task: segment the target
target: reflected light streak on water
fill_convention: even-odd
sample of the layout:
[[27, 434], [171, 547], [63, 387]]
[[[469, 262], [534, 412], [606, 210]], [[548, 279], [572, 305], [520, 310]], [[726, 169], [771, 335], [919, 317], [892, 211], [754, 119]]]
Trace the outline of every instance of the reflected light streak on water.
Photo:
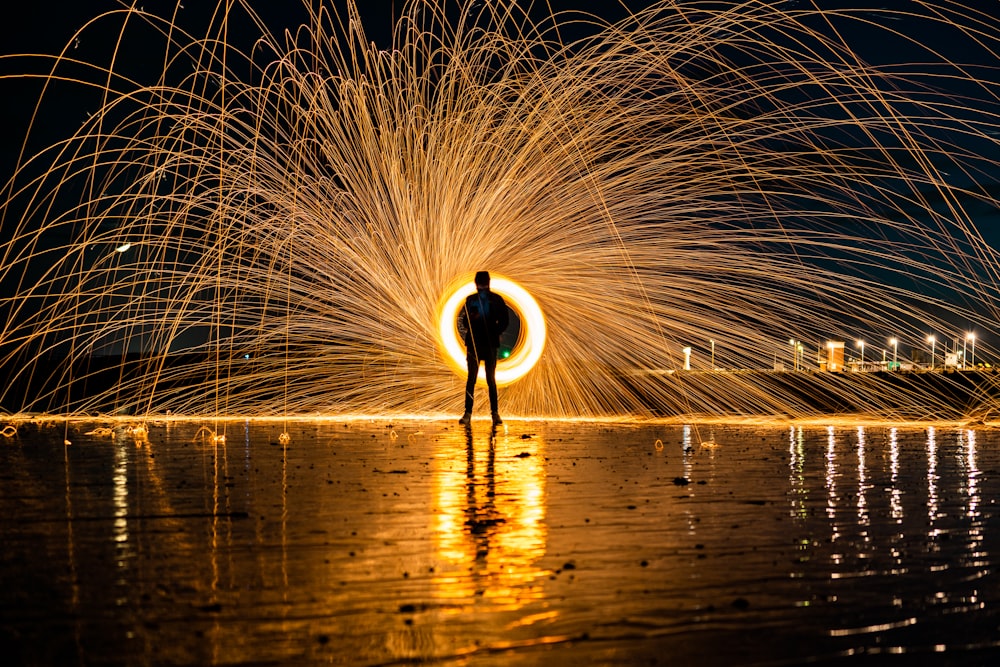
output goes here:
[[684, 477], [688, 478], [692, 469], [692, 456], [693, 450], [692, 427], [686, 423], [682, 428], [682, 445], [683, 467]]
[[123, 590], [128, 586], [128, 578], [126, 570], [129, 566], [131, 548], [129, 542], [128, 519], [128, 461], [127, 442], [119, 441], [115, 447], [115, 457], [113, 477], [114, 527], [114, 534], [116, 566], [120, 575], [116, 582], [116, 587], [123, 593], [116, 601], [116, 605], [127, 605], [128, 599]]
[[927, 484], [928, 488], [927, 497], [928, 536], [934, 535], [934, 524], [938, 514], [938, 490], [937, 486], [939, 477], [937, 473], [938, 460], [937, 455], [936, 432], [935, 427], [929, 427], [927, 431]]
[[964, 464], [966, 476], [965, 483], [965, 502], [964, 514], [970, 525], [968, 541], [968, 547], [969, 553], [968, 564], [976, 569], [981, 576], [989, 574], [989, 554], [984, 548], [984, 531], [982, 517], [980, 511], [981, 498], [980, 481], [982, 473], [978, 468], [977, 459], [977, 445], [975, 432], [971, 430], [959, 432], [958, 443], [964, 457]]
[[976, 458], [976, 445], [975, 432], [971, 430], [964, 432], [967, 457], [968, 485], [968, 494], [969, 498], [967, 514], [969, 518], [974, 520], [978, 518], [978, 510], [980, 501], [979, 492], [979, 478], [980, 472], [977, 467]]
[[890, 429], [890, 436], [889, 440], [890, 452], [891, 493], [890, 497], [891, 509], [891, 516], [899, 522], [902, 522], [903, 518], [902, 491], [899, 484], [899, 455], [898, 432], [897, 427]]
[[806, 503], [808, 499], [808, 493], [805, 488], [804, 469], [805, 464], [804, 455], [802, 427], [791, 426], [789, 432], [790, 441], [789, 446], [789, 477], [791, 508], [791, 516], [803, 517], [806, 511]]
[[[693, 438], [693, 430], [691, 424], [684, 424], [682, 428], [681, 446], [682, 470], [681, 477], [686, 480], [691, 480], [695, 454]], [[694, 535], [697, 530], [695, 518], [690, 512], [685, 511], [685, 518], [687, 526], [687, 531], [689, 535]]]
[[[113, 477], [115, 516], [114, 526], [115, 532], [115, 542], [122, 545], [122, 552], [126, 549], [129, 536], [128, 531], [128, 462], [125, 442], [120, 441], [115, 448], [115, 467]], [[117, 561], [120, 567], [124, 566], [124, 561], [122, 557]]]
[[867, 501], [867, 492], [871, 485], [868, 483], [866, 467], [865, 450], [866, 445], [865, 430], [863, 426], [858, 426], [857, 431], [857, 457], [858, 461], [857, 508], [857, 520], [864, 542], [868, 542], [870, 538], [867, 528], [870, 524]]
[[828, 425], [827, 430], [826, 473], [827, 505], [827, 516], [831, 521], [831, 542], [836, 542], [839, 537], [839, 533], [836, 520], [837, 516], [837, 506], [838, 502], [836, 477], [837, 473], [836, 464], [836, 429]]

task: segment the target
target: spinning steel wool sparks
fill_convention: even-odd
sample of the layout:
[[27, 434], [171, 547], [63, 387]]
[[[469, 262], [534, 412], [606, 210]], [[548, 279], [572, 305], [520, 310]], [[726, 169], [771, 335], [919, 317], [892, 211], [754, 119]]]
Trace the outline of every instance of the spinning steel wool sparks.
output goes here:
[[[521, 329], [502, 370], [504, 415], [551, 416], [753, 413], [810, 414], [814, 402], [763, 373], [695, 373], [713, 368], [770, 370], [775, 361], [811, 367], [828, 340], [895, 338], [919, 348], [929, 332], [977, 331], [983, 358], [997, 317], [997, 257], [983, 223], [997, 209], [997, 77], [917, 44], [907, 34], [948, 34], [995, 58], [998, 21], [950, 3], [892, 15], [750, 1], [739, 5], [660, 2], [615, 24], [582, 14], [533, 15], [511, 2], [454, 4], [416, 0], [403, 10], [389, 50], [369, 43], [354, 4], [339, 14], [326, 2], [305, 3], [309, 20], [297, 31], [276, 36], [246, 2], [222, 3], [200, 37], [177, 21], [130, 8], [103, 14], [73, 39], [114, 25], [119, 45], [101, 60], [74, 60], [74, 42], [47, 63], [38, 109], [50, 109], [52, 90], [77, 89], [96, 105], [79, 128], [51, 146], [24, 152], [2, 195], [2, 364], [12, 379], [0, 395], [3, 409], [201, 414], [453, 414], [461, 408], [463, 362], [453, 322], [461, 289], [476, 269], [507, 277], [494, 285], [513, 304]], [[889, 44], [909, 44], [916, 64], [868, 64], [843, 36], [854, 30]], [[892, 414], [905, 390], [880, 384], [850, 409]], [[142, 72], [119, 51], [140, 49], [158, 69]], [[233, 38], [237, 26], [255, 25], [261, 37], [248, 48]], [[805, 394], [848, 392], [832, 374]], [[787, 341], [808, 341], [801, 357]]]

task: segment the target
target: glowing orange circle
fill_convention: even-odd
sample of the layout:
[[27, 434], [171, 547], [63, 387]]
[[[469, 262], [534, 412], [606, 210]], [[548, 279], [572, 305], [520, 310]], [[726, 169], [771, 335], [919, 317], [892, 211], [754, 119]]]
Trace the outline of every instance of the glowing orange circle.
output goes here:
[[[492, 275], [489, 288], [503, 297], [508, 306], [516, 312], [521, 320], [521, 335], [509, 357], [498, 360], [496, 372], [497, 385], [502, 386], [512, 384], [528, 373], [540, 359], [546, 339], [546, 323], [541, 309], [529, 292], [515, 282], [502, 276]], [[446, 296], [439, 307], [439, 343], [446, 359], [455, 371], [462, 376], [466, 373], [466, 352], [463, 342], [459, 338], [456, 323], [459, 312], [467, 297], [477, 291], [471, 277], [464, 277], [445, 292]], [[485, 371], [480, 367], [479, 382], [485, 382]]]

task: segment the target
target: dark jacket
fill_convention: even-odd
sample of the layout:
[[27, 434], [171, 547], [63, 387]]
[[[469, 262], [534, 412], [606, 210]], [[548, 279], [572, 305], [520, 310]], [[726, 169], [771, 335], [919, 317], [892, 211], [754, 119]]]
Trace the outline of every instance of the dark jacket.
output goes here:
[[487, 290], [486, 295], [487, 306], [484, 313], [478, 292], [467, 297], [466, 301], [459, 314], [458, 321], [458, 330], [464, 337], [464, 341], [467, 349], [475, 349], [480, 357], [480, 350], [492, 349], [494, 352], [498, 349], [500, 336], [509, 324], [509, 317], [505, 300], [498, 294]]

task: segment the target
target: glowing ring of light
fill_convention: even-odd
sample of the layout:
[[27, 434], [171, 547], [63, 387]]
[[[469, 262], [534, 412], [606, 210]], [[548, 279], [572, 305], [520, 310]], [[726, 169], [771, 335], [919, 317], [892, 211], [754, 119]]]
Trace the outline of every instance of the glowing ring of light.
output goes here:
[[[521, 321], [521, 335], [509, 358], [497, 360], [496, 377], [498, 386], [510, 385], [520, 379], [532, 369], [541, 357], [546, 337], [546, 324], [541, 309], [533, 297], [522, 287], [513, 281], [502, 276], [492, 275], [489, 288], [504, 298], [508, 306], [517, 313]], [[453, 285], [446, 294], [451, 293], [439, 308], [439, 341], [446, 359], [458, 374], [464, 376], [467, 370], [465, 345], [459, 338], [456, 323], [459, 313], [467, 297], [476, 292], [476, 287], [470, 276]], [[485, 382], [485, 370], [480, 366], [478, 378], [479, 382]]]

